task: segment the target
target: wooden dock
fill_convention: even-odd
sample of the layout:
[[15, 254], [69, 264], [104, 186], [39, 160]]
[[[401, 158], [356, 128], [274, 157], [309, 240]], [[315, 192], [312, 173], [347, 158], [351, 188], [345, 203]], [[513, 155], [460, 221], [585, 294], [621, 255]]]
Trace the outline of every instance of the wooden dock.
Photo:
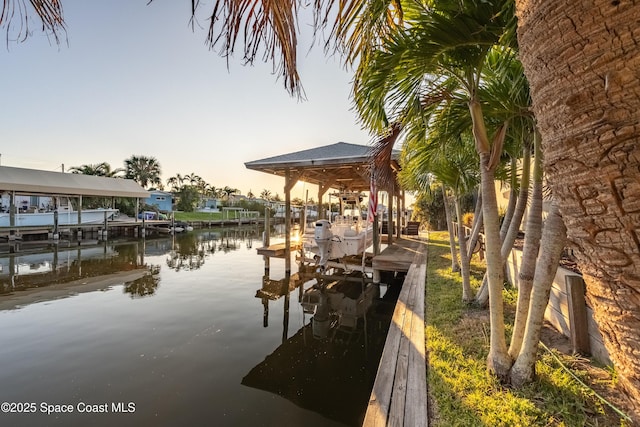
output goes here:
[[372, 264], [374, 283], [380, 283], [380, 271], [407, 272], [413, 264], [415, 255], [419, 252], [424, 244], [418, 237], [413, 237], [403, 236], [402, 238], [395, 240], [393, 245], [387, 247], [378, 255], [373, 257]]
[[[368, 426], [408, 426], [415, 427], [428, 425], [424, 308], [426, 269], [426, 245], [419, 240], [403, 238], [396, 241], [394, 245], [388, 248], [388, 252], [381, 254], [382, 262], [378, 261], [378, 268], [403, 268], [406, 257], [413, 255], [402, 289], [397, 302], [374, 384], [363, 425]], [[397, 256], [399, 260], [392, 260], [393, 256]]]
[[[257, 248], [257, 254], [269, 257], [284, 258], [285, 254], [285, 243], [278, 243], [263, 247]], [[296, 251], [300, 249], [301, 245], [300, 243], [296, 243], [292, 242], [290, 247], [292, 251]]]

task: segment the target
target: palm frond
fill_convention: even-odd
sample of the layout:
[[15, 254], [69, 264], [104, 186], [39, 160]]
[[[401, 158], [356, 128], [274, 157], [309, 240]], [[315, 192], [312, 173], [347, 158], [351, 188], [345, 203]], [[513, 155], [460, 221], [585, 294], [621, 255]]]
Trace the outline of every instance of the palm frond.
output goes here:
[[[303, 91], [297, 69], [298, 0], [216, 0], [213, 4], [210, 20], [207, 41], [211, 49], [219, 48], [220, 53], [227, 58], [234, 54], [239, 38], [244, 45], [243, 52], [243, 60], [247, 63], [253, 63], [261, 52], [265, 61], [271, 60], [274, 68], [274, 72], [283, 78], [285, 86], [291, 93], [303, 97]], [[200, 0], [192, 0], [192, 14], [200, 7]]]
[[62, 33], [66, 33], [66, 28], [61, 0], [29, 0], [30, 8], [25, 0], [3, 0], [2, 8], [0, 11], [0, 28], [5, 28], [6, 38], [7, 42], [12, 39], [23, 41], [32, 33], [29, 26], [32, 14], [37, 15], [41, 22], [43, 31], [52, 37], [56, 43], [60, 42]]

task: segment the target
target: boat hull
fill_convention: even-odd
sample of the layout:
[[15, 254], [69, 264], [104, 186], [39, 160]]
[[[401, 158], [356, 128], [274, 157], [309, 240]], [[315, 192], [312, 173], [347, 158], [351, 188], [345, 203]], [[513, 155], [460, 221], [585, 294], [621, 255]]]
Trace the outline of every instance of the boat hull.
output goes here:
[[[19, 213], [15, 215], [15, 227], [46, 226], [54, 226], [54, 212], [37, 212], [35, 213]], [[104, 222], [106, 213], [107, 220], [111, 220], [118, 211], [117, 209], [92, 209], [81, 211], [81, 220], [80, 224], [99, 224]], [[58, 214], [58, 226], [71, 225], [78, 225], [78, 211], [60, 211]], [[10, 227], [10, 217], [8, 213], [0, 213], [0, 227]]]

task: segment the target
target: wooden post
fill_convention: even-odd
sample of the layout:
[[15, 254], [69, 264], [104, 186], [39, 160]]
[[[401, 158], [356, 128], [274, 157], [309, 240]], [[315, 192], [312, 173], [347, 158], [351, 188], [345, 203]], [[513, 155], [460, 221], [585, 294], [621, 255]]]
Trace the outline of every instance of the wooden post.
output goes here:
[[399, 240], [401, 237], [402, 224], [404, 205], [403, 200], [399, 192], [394, 190], [395, 195], [396, 193], [397, 209], [397, 214], [396, 219], [397, 217], [396, 230], [396, 238]]
[[9, 225], [12, 227], [9, 232], [9, 238], [7, 238], [11, 241], [15, 240], [16, 237], [15, 232], [17, 232], [13, 228], [16, 224], [15, 225], [16, 219], [16, 212], [15, 195], [15, 191], [10, 192], [10, 201], [9, 212], [10, 220]]
[[78, 200], [77, 219], [77, 223], [78, 225], [82, 223], [81, 219], [82, 215], [82, 205], [83, 199], [81, 194], [79, 197], [78, 195]]
[[291, 274], [291, 252], [290, 248], [291, 242], [291, 238], [290, 234], [291, 230], [291, 214], [290, 210], [291, 206], [291, 201], [290, 190], [292, 186], [290, 180], [291, 182], [291, 175], [290, 170], [288, 167], [285, 172], [285, 241], [285, 274]]
[[108, 235], [108, 217], [107, 212], [105, 209], [104, 216], [104, 222], [103, 237], [106, 241], [106, 239]]
[[[265, 207], [265, 220], [264, 222], [265, 228], [263, 236], [263, 247], [267, 248], [270, 244], [270, 219], [269, 208]], [[270, 260], [269, 256], [264, 255], [265, 269], [265, 275], [268, 279], [270, 267]]]
[[394, 191], [392, 186], [390, 191], [388, 191], [388, 214], [387, 237], [387, 243], [390, 247], [393, 243], [394, 228], [393, 225], [393, 205]]
[[565, 282], [568, 301], [571, 341], [574, 352], [584, 355], [590, 355], [590, 344], [588, 330], [585, 295], [585, 283], [581, 276], [566, 275]]

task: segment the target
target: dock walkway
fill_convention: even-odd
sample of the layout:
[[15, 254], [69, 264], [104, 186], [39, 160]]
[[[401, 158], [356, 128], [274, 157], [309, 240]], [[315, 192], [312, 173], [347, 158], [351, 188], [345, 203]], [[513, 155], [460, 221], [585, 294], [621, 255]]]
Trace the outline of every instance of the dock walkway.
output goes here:
[[[413, 256], [397, 302], [369, 402], [363, 426], [428, 426], [425, 340], [424, 307], [426, 268], [426, 244], [418, 239], [404, 237], [394, 243], [389, 252], [381, 254], [378, 258], [385, 255], [390, 258], [381, 260], [385, 263], [395, 262], [396, 268], [401, 268], [400, 259], [406, 260], [408, 253]], [[374, 270], [376, 266], [374, 257]]]

